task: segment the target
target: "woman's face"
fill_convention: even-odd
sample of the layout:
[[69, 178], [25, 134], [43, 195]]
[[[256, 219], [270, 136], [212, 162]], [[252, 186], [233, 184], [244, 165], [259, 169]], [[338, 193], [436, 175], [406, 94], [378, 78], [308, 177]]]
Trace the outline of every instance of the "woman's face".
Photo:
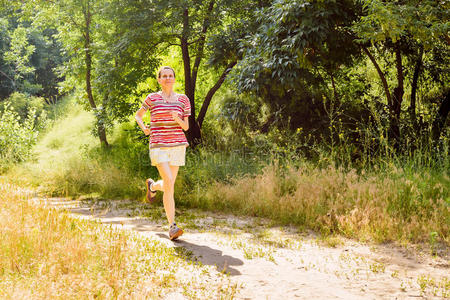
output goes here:
[[159, 78], [158, 79], [158, 83], [164, 88], [172, 88], [175, 82], [175, 78], [174, 73], [172, 70], [168, 69], [163, 69], [160, 74]]

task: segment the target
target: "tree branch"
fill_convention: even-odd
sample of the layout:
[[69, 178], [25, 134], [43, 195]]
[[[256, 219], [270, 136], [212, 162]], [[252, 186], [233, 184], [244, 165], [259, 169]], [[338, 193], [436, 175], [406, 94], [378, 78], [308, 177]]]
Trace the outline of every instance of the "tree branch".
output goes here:
[[416, 121], [416, 113], [415, 115], [416, 107], [416, 92], [420, 73], [422, 65], [422, 59], [424, 50], [422, 46], [420, 46], [419, 53], [414, 70], [411, 86], [411, 91], [410, 106], [409, 108], [412, 119], [415, 125]]
[[209, 4], [208, 8], [203, 24], [202, 29], [199, 40], [200, 44], [197, 53], [196, 57], [192, 71], [192, 77], [193, 85], [195, 88], [196, 82], [196, 80], [200, 63], [203, 57], [204, 47], [206, 39], [206, 34], [208, 30], [210, 23], [210, 16], [213, 9], [214, 8], [215, 0], [211, 0]]
[[363, 51], [365, 52], [373, 64], [376, 69], [381, 80], [383, 85], [384, 90], [386, 95], [388, 107], [392, 107], [392, 100], [391, 96], [387, 82], [385, 75], [384, 75], [374, 57], [365, 46], [362, 46]]
[[77, 23], [73, 17], [73, 16], [74, 15], [70, 14], [68, 15], [70, 20], [75, 26], [75, 27], [82, 28], [82, 26]]
[[11, 80], [11, 81], [13, 84], [13, 86], [16, 86], [16, 84], [15, 80], [8, 76], [7, 74], [0, 70], [0, 74], [1, 73], [6, 77]]
[[237, 63], [237, 61], [231, 61], [226, 67], [219, 79], [216, 83], [208, 92], [205, 98], [198, 116], [198, 122], [200, 129], [208, 108], [213, 96], [223, 83], [225, 79], [228, 74]]
[[190, 100], [191, 104], [191, 109], [193, 118], [190, 119], [195, 118], [195, 88], [192, 83], [191, 70], [191, 65], [188, 45], [189, 31], [189, 19], [188, 8], [185, 8], [183, 12], [183, 28], [182, 35], [180, 39], [184, 69], [185, 81], [185, 93]]

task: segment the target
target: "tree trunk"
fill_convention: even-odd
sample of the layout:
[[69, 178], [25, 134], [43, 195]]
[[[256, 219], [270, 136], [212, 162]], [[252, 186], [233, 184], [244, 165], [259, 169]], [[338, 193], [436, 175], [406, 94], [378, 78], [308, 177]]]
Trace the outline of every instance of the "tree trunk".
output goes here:
[[205, 98], [198, 116], [198, 124], [201, 129], [201, 127], [203, 122], [208, 108], [213, 96], [223, 83], [226, 77], [231, 70], [236, 65], [237, 61], [233, 61], [228, 64], [225, 69], [216, 83], [208, 92]]
[[[97, 108], [95, 102], [92, 91], [91, 82], [92, 58], [91, 52], [90, 29], [91, 17], [90, 4], [88, 0], [87, 5], [84, 9], [85, 25], [84, 39], [85, 43], [84, 45], [85, 49], [85, 56], [86, 74], [85, 78], [86, 84], [86, 88], [85, 88], [91, 108], [96, 113]], [[100, 141], [103, 146], [109, 146], [107, 141], [105, 129], [100, 116], [96, 114], [97, 120], [97, 129]]]
[[4, 75], [6, 78], [10, 79], [11, 83], [12, 83], [13, 89], [15, 92], [16, 84], [15, 80], [7, 75], [7, 74], [0, 70], [0, 73]]
[[[331, 72], [328, 74], [330, 75], [333, 92], [333, 100], [329, 99], [328, 99], [329, 105], [328, 114], [332, 114], [335, 113], [335, 109], [340, 106], [339, 99], [339, 98], [336, 87], [333, 73]], [[325, 104], [324, 102], [324, 107], [326, 107]], [[325, 97], [329, 98], [327, 96]], [[331, 117], [331, 115], [328, 116]]]
[[191, 107], [191, 115], [189, 118], [189, 129], [187, 133], [187, 137], [189, 144], [193, 147], [201, 143], [201, 132], [197, 122], [196, 123], [195, 102], [195, 87], [193, 83], [191, 72], [191, 62], [190, 60], [188, 39], [189, 35], [189, 19], [188, 10], [189, 9], [185, 8], [183, 14], [183, 28], [182, 35], [180, 40], [181, 44], [182, 56], [184, 68], [185, 82], [185, 95], [189, 98]]
[[[186, 7], [183, 13], [183, 28], [182, 35], [180, 41], [183, 63], [185, 79], [185, 93], [191, 101], [191, 104], [195, 104], [193, 102], [195, 98], [195, 89], [193, 85], [191, 74], [191, 64], [190, 60], [188, 40], [189, 36], [189, 19], [188, 10]], [[195, 105], [191, 105], [191, 107], [194, 117], [195, 115]]]
[[423, 49], [423, 47], [420, 47], [419, 53], [414, 70], [413, 76], [411, 84], [411, 98], [409, 110], [410, 112], [410, 117], [415, 130], [419, 129], [418, 128], [416, 116], [416, 98], [418, 81], [422, 65]]
[[390, 108], [390, 126], [388, 134], [388, 137], [396, 150], [398, 150], [400, 145], [400, 137], [401, 139], [400, 130], [400, 122], [401, 106], [404, 92], [403, 81], [404, 80], [402, 62], [402, 58], [399, 46], [400, 45], [396, 44], [395, 51], [396, 60], [397, 78], [397, 87], [394, 88], [393, 95], [393, 99], [392, 105]]
[[391, 96], [387, 82], [386, 78], [384, 74], [376, 61], [374, 57], [369, 51], [366, 47], [362, 46], [363, 51], [365, 52], [373, 64], [376, 69], [382, 83], [385, 93], [387, 100], [388, 107], [391, 107], [392, 105], [392, 100]]
[[183, 23], [182, 34], [180, 38], [180, 42], [185, 76], [185, 93], [190, 100], [191, 108], [191, 116], [189, 119], [189, 129], [187, 133], [187, 137], [190, 145], [194, 147], [202, 142], [201, 127], [208, 108], [212, 98], [215, 93], [220, 87], [224, 81], [225, 77], [237, 62], [230, 62], [216, 84], [210, 89], [205, 98], [198, 116], [196, 119], [195, 106], [195, 97], [196, 81], [199, 67], [204, 55], [204, 48], [206, 41], [206, 36], [211, 22], [210, 18], [216, 2], [216, 0], [210, 0], [207, 8], [207, 12], [204, 17], [200, 37], [196, 43], [196, 54], [193, 66], [191, 71], [191, 60], [189, 52], [189, 13], [188, 8], [185, 8], [183, 12]]
[[445, 125], [450, 109], [450, 90], [447, 90], [447, 92], [444, 99], [441, 104], [434, 122], [433, 123], [432, 129], [433, 137], [434, 140], [438, 140]]
[[206, 34], [209, 28], [210, 22], [210, 16], [212, 13], [215, 4], [215, 0], [211, 0], [208, 5], [208, 9], [204, 19], [201, 34], [200, 36], [198, 49], [191, 75], [194, 88], [195, 89], [198, 70], [201, 61], [203, 57], [204, 50], [204, 46], [206, 41]]
[[[187, 137], [191, 146], [194, 147], [202, 142], [200, 126], [196, 120], [195, 97], [195, 93], [196, 81], [198, 70], [203, 54], [204, 44], [206, 40], [206, 35], [209, 25], [209, 13], [205, 18], [199, 43], [199, 50], [196, 57], [191, 74], [191, 65], [188, 40], [189, 36], [189, 13], [186, 7], [183, 13], [183, 30], [181, 40], [181, 46], [185, 77], [185, 92], [190, 100], [191, 108], [191, 116], [189, 119], [189, 129], [187, 133]], [[209, 2], [208, 12], [212, 11], [215, 2], [214, 0]]]

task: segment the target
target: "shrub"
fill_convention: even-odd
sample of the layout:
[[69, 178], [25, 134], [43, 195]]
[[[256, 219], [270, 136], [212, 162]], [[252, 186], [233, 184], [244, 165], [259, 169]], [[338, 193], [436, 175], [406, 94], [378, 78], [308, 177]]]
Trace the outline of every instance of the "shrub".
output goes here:
[[29, 116], [29, 115], [33, 113], [35, 117], [39, 118], [43, 114], [45, 114], [45, 101], [43, 97], [28, 96], [22, 93], [16, 92], [10, 95], [8, 99], [4, 103], [1, 108], [0, 111], [3, 111], [7, 104], [10, 110], [14, 110], [20, 117], [22, 121], [26, 120]]
[[0, 116], [0, 171], [4, 171], [9, 166], [13, 163], [26, 160], [30, 156], [32, 147], [36, 142], [38, 132], [36, 129], [36, 121], [35, 116], [37, 111], [33, 108], [29, 111], [28, 115], [22, 123], [17, 112], [10, 108], [10, 104], [6, 103], [3, 111]]

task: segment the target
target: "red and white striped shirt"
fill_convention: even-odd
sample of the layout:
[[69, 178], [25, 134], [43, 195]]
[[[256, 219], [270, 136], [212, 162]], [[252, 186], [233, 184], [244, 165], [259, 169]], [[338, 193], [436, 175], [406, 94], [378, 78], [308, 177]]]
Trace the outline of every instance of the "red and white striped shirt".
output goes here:
[[174, 147], [178, 146], [189, 145], [181, 127], [173, 118], [171, 114], [172, 111], [176, 111], [182, 120], [186, 117], [191, 115], [191, 110], [189, 98], [182, 94], [176, 94], [175, 101], [166, 102], [163, 98], [160, 93], [151, 93], [146, 98], [142, 104], [142, 108], [146, 110], [150, 109], [151, 118], [150, 129], [151, 130], [149, 143], [151, 148]]

